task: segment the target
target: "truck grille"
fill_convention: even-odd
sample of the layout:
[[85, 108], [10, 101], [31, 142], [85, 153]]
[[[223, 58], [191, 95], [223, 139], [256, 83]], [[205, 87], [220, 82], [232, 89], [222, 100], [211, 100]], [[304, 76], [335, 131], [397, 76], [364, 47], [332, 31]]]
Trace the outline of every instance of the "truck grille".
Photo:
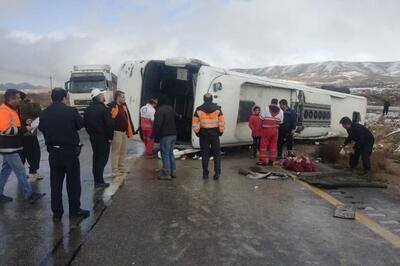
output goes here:
[[90, 104], [90, 100], [74, 100], [74, 105], [82, 105], [86, 106]]

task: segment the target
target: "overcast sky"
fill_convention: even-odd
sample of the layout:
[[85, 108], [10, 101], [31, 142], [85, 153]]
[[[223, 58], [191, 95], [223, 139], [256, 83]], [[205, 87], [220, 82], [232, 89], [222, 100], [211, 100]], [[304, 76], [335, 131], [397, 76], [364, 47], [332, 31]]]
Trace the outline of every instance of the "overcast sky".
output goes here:
[[122, 0], [71, 0], [67, 1], [45, 0], [0, 0], [1, 7], [0, 26], [0, 83], [9, 82], [29, 82], [36, 84], [48, 85], [48, 76], [53, 76], [58, 84], [62, 84], [68, 77], [69, 72], [74, 64], [111, 64], [115, 73], [123, 61], [141, 59], [162, 59], [170, 57], [191, 57], [200, 59], [213, 65], [228, 68], [250, 68], [281, 64], [292, 64], [335, 60], [358, 61], [393, 61], [400, 60], [400, 1], [392, 0], [195, 0], [150, 0], [146, 1]]

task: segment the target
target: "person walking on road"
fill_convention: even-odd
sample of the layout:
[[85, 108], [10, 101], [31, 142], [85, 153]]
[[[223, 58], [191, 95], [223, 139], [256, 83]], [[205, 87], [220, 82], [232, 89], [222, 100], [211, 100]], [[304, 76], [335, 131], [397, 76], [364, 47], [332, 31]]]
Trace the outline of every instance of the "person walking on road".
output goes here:
[[81, 146], [78, 132], [83, 126], [83, 120], [76, 109], [65, 105], [67, 98], [67, 92], [61, 88], [56, 88], [52, 90], [51, 97], [53, 103], [46, 109], [42, 113], [40, 117], [39, 128], [43, 133], [49, 156], [51, 195], [51, 206], [53, 214], [53, 220], [56, 222], [60, 221], [64, 212], [62, 194], [64, 178], [66, 176], [67, 189], [69, 204], [69, 214], [70, 218], [86, 218], [90, 216], [90, 212], [80, 208], [81, 185], [80, 174], [80, 164], [79, 157]]
[[253, 141], [252, 150], [252, 158], [256, 158], [257, 154], [257, 151], [259, 151], [260, 147], [261, 134], [261, 130], [262, 122], [260, 118], [260, 114], [261, 108], [257, 105], [252, 108], [253, 112], [249, 119], [248, 125], [251, 130], [252, 134]]
[[215, 170], [214, 178], [215, 180], [219, 179], [221, 172], [221, 164], [220, 137], [224, 133], [225, 127], [225, 120], [220, 106], [214, 103], [212, 94], [207, 93], [203, 96], [204, 104], [196, 108], [192, 123], [193, 130], [200, 140], [200, 146], [202, 158], [203, 178], [208, 179], [209, 172], [208, 167], [210, 156], [210, 152], [214, 159], [214, 172]]
[[344, 117], [340, 120], [340, 124], [348, 131], [348, 136], [342, 146], [343, 148], [352, 142], [355, 142], [354, 149], [354, 153], [350, 156], [349, 165], [352, 172], [356, 169], [360, 158], [361, 157], [363, 164], [363, 172], [359, 174], [365, 177], [369, 177], [371, 173], [370, 155], [372, 154], [374, 142], [374, 137], [370, 130], [369, 130], [364, 126], [360, 124], [352, 122], [349, 117]]
[[390, 102], [389, 101], [385, 101], [384, 104], [383, 112], [383, 116], [388, 115], [390, 104]]
[[175, 120], [176, 116], [175, 112], [171, 105], [169, 100], [166, 95], [161, 95], [158, 99], [158, 105], [156, 109], [154, 122], [153, 127], [153, 132], [151, 138], [160, 142], [160, 150], [162, 161], [162, 172], [158, 178], [161, 180], [171, 180], [172, 178], [176, 178], [176, 166], [174, 153], [174, 149], [176, 138], [177, 133]]
[[124, 92], [120, 91], [116, 91], [114, 98], [116, 100], [108, 105], [111, 109], [111, 113], [114, 124], [114, 131], [113, 140], [111, 146], [111, 153], [112, 175], [115, 177], [124, 174], [129, 173], [126, 165], [127, 147], [128, 146], [127, 142], [128, 138], [133, 137], [135, 130], [132, 121], [131, 116], [125, 101], [125, 96]]
[[291, 157], [295, 156], [294, 155], [293, 150], [293, 136], [295, 132], [297, 124], [297, 114], [293, 109], [289, 107], [286, 99], [279, 100], [279, 105], [283, 112], [283, 123], [279, 125], [278, 148], [278, 158], [282, 158], [284, 144], [286, 143], [287, 149], [287, 155]]
[[283, 111], [279, 108], [277, 99], [272, 99], [271, 104], [263, 110], [261, 114], [262, 124], [262, 129], [260, 149], [260, 157], [257, 163], [259, 165], [267, 165], [267, 149], [269, 153], [268, 164], [271, 167], [276, 158], [277, 154], [278, 129], [283, 120]]
[[108, 161], [110, 152], [110, 147], [113, 137], [114, 129], [110, 111], [105, 104], [105, 97], [103, 92], [98, 89], [92, 89], [91, 96], [92, 100], [90, 104], [86, 109], [84, 113], [84, 121], [85, 127], [90, 137], [90, 141], [93, 152], [93, 165], [92, 169], [96, 188], [107, 188], [110, 184], [104, 182], [104, 169]]
[[140, 112], [140, 126], [142, 133], [143, 139], [146, 149], [146, 155], [148, 158], [152, 158], [153, 156], [154, 139], [151, 138], [153, 127], [155, 112], [155, 108], [157, 104], [157, 100], [152, 98], [151, 98], [145, 106], [141, 107]]
[[[23, 163], [28, 162], [29, 166], [29, 172], [28, 177], [32, 180], [41, 180], [44, 178], [36, 172], [39, 169], [41, 156], [41, 150], [37, 136], [37, 129], [32, 132], [27, 132], [24, 134], [22, 139], [23, 149], [21, 153], [21, 158]], [[37, 119], [40, 115], [42, 110], [39, 104], [34, 102], [30, 99], [27, 96], [24, 92], [20, 92], [22, 102], [19, 108], [22, 121], [33, 120]]]
[[0, 174], [0, 202], [9, 202], [13, 200], [12, 198], [4, 195], [4, 188], [7, 181], [12, 172], [14, 172], [18, 180], [19, 186], [23, 193], [24, 197], [32, 203], [33, 203], [42, 198], [45, 194], [33, 192], [31, 186], [28, 182], [26, 172], [19, 153], [22, 151], [23, 147], [22, 142], [23, 134], [31, 130], [30, 126], [31, 120], [21, 121], [18, 111], [21, 102], [20, 93], [18, 90], [10, 89], [4, 93], [4, 104], [0, 105], [0, 153], [3, 159], [2, 168]]

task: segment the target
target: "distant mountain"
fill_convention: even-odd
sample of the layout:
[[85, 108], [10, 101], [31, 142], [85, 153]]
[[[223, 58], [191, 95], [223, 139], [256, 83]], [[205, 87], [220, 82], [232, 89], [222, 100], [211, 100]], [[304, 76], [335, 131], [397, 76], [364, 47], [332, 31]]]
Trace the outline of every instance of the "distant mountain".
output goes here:
[[0, 83], [0, 91], [5, 91], [9, 89], [14, 89], [21, 90], [26, 92], [35, 93], [45, 92], [49, 91], [49, 88], [40, 85], [38, 86], [33, 85], [25, 82], [26, 83]]
[[329, 85], [355, 87], [400, 87], [400, 61], [396, 62], [355, 62], [333, 61], [304, 64], [277, 66], [271, 66], [262, 68], [244, 69], [234, 69], [235, 71], [278, 79], [298, 81], [314, 86]]

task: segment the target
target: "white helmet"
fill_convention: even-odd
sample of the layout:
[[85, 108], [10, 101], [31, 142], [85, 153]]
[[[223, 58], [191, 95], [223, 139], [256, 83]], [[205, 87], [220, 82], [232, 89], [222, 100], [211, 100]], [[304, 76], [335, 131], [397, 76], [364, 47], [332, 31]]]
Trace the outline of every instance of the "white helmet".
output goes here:
[[99, 90], [101, 89], [95, 88], [91, 91], [91, 97], [92, 99], [96, 97], [101, 94], [103, 94], [103, 91]]

